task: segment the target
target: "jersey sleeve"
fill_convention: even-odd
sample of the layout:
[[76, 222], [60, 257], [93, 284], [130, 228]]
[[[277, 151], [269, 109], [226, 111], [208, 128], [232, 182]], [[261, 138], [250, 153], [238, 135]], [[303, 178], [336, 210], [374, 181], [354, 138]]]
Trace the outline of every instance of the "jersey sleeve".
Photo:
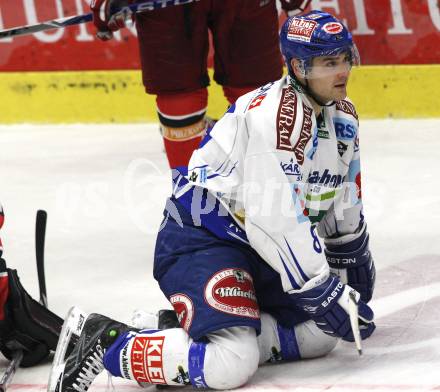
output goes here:
[[349, 163], [347, 175], [344, 178], [343, 187], [343, 191], [335, 198], [333, 206], [329, 209], [317, 228], [319, 234], [326, 242], [338, 243], [342, 244], [350, 241], [357, 237], [362, 232], [365, 225], [363, 212], [360, 159], [359, 132], [358, 121], [356, 121], [357, 127], [352, 146], [353, 150], [352, 157]]

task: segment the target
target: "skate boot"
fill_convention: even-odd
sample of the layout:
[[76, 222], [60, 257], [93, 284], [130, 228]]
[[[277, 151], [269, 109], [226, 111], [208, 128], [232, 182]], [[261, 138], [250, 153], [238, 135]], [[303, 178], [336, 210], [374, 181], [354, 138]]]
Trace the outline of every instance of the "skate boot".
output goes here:
[[[78, 309], [73, 307], [66, 319], [66, 324], [63, 328], [55, 356], [48, 387], [48, 392], [83, 392], [87, 391], [93, 381], [104, 369], [103, 358], [105, 351], [116, 339], [120, 335], [129, 330], [128, 326], [106, 317], [99, 314], [94, 314], [86, 315], [77, 310]], [[79, 333], [78, 341], [70, 355], [64, 361], [63, 357], [66, 350], [62, 347], [71, 336]], [[72, 311], [78, 314], [71, 316]]]

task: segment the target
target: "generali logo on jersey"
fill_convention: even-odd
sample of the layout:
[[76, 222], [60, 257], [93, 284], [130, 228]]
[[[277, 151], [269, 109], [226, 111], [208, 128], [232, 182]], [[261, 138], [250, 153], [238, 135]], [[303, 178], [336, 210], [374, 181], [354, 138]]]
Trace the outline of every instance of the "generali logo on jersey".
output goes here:
[[313, 110], [307, 106], [303, 104], [303, 122], [299, 137], [293, 149], [295, 155], [298, 163], [302, 165], [304, 161], [304, 151], [307, 144], [311, 138], [312, 132], [312, 117]]
[[249, 273], [241, 269], [234, 269], [232, 268], [219, 271], [210, 278], [205, 287], [205, 301], [212, 307], [222, 312], [234, 315], [247, 317], [255, 319], [259, 318], [260, 314], [252, 278]]
[[163, 369], [162, 353], [165, 337], [161, 336], [141, 335], [143, 334], [135, 336], [131, 349], [131, 370], [136, 381], [157, 384], [166, 384]]
[[177, 315], [178, 320], [183, 329], [188, 332], [191, 326], [193, 320], [194, 314], [194, 308], [192, 300], [184, 294], [179, 293], [171, 296], [170, 301]]
[[277, 149], [281, 150], [290, 151], [294, 151], [290, 141], [296, 119], [296, 104], [297, 98], [295, 93], [292, 87], [288, 86], [288, 87], [283, 89], [277, 114], [277, 122], [276, 126], [277, 134]]

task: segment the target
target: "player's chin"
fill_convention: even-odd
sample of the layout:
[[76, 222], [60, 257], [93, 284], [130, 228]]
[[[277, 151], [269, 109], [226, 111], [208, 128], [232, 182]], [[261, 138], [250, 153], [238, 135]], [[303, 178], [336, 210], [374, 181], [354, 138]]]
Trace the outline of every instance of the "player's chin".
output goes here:
[[339, 101], [345, 99], [347, 96], [347, 92], [346, 85], [338, 85], [340, 86], [335, 86], [333, 89], [333, 98], [335, 101]]

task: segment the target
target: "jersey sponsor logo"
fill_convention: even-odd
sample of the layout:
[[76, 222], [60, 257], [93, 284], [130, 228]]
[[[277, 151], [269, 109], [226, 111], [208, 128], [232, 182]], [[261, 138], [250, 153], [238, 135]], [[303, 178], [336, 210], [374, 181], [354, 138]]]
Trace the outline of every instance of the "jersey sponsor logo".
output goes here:
[[250, 104], [249, 105], [248, 109], [250, 110], [261, 105], [262, 102], [266, 96], [267, 95], [258, 95], [257, 97], [253, 98]]
[[350, 102], [345, 100], [341, 100], [341, 101], [336, 102], [336, 110], [338, 110], [351, 115], [358, 120], [358, 116], [355, 109], [354, 105]]
[[205, 287], [205, 301], [212, 307], [222, 312], [238, 316], [242, 316], [257, 319], [260, 315], [256, 296], [251, 275], [247, 272], [241, 269], [235, 269], [231, 268], [219, 271], [210, 278]]
[[346, 119], [340, 118], [335, 118], [334, 121], [334, 125], [337, 139], [340, 140], [344, 140], [349, 141], [354, 140], [357, 134], [357, 126], [352, 122]]
[[318, 138], [325, 139], [329, 139], [329, 133], [327, 129], [325, 129], [319, 128], [317, 132], [317, 134]]
[[338, 141], [337, 146], [340, 157], [342, 157], [347, 150], [348, 149], [348, 145], [340, 141]]
[[189, 181], [194, 182], [196, 182], [198, 178], [198, 174], [197, 174], [196, 170], [193, 170], [191, 173], [190, 177], [189, 175]]
[[322, 28], [323, 31], [329, 34], [337, 34], [343, 31], [343, 27], [340, 23], [336, 22], [330, 22], [325, 24], [324, 24]]
[[296, 105], [297, 99], [296, 94], [292, 87], [288, 87], [283, 89], [278, 110], [277, 117], [277, 122], [276, 126], [277, 132], [277, 149], [282, 150], [289, 151], [293, 151], [290, 139], [292, 134], [296, 119]]
[[358, 152], [360, 148], [359, 147], [359, 139], [358, 134], [355, 139], [354, 148], [354, 152]]
[[319, 138], [328, 139], [329, 139], [329, 133], [326, 126], [325, 116], [322, 115], [322, 112], [317, 118], [317, 135]]
[[313, 160], [313, 158], [317, 150], [318, 146], [318, 136], [317, 132], [315, 132], [313, 138], [312, 142], [312, 146], [308, 152], [306, 153], [307, 157], [311, 160]]
[[255, 97], [253, 97], [249, 105], [248, 106], [248, 110], [250, 110], [261, 105], [262, 102], [266, 96], [268, 91], [272, 86], [275, 82], [270, 82], [258, 89], [257, 94]]
[[306, 42], [310, 42], [313, 32], [316, 28], [318, 24], [316, 21], [310, 20], [306, 20], [302, 18], [298, 17], [292, 18], [288, 28], [287, 37], [288, 40], [301, 41]]
[[183, 329], [188, 332], [191, 326], [193, 320], [194, 314], [194, 308], [192, 300], [184, 294], [178, 293], [171, 296], [169, 300], [173, 307], [177, 315], [178, 320]]
[[289, 163], [280, 162], [280, 165], [282, 169], [287, 176], [296, 176], [298, 181], [301, 179], [301, 175], [300, 168], [298, 164], [294, 162], [293, 158], [292, 158]]
[[133, 340], [130, 357], [131, 359], [131, 370], [136, 381], [140, 382], [144, 382], [152, 384], [166, 384], [163, 368], [162, 352], [165, 338], [164, 336], [155, 336], [138, 334]]
[[303, 110], [304, 110], [303, 117], [303, 122], [299, 137], [293, 149], [295, 155], [298, 163], [302, 165], [304, 161], [304, 150], [312, 135], [312, 117], [313, 110], [307, 106], [304, 105]]
[[339, 174], [333, 174], [327, 169], [326, 168], [322, 174], [321, 175], [319, 171], [314, 171], [310, 173], [309, 177], [307, 182], [310, 184], [318, 184], [326, 186], [329, 185], [333, 187], [337, 187], [341, 185], [344, 180], [343, 176]]

